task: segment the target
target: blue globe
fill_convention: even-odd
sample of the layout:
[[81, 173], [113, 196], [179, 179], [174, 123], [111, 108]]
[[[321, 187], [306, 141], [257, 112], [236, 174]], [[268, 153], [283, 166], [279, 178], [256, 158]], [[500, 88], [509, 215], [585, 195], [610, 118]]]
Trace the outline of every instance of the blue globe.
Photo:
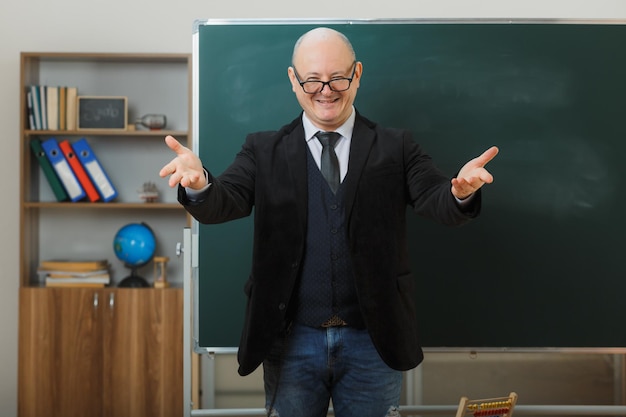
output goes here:
[[144, 223], [131, 223], [122, 227], [116, 234], [114, 238], [113, 245], [114, 253], [120, 261], [124, 262], [127, 267], [136, 268], [144, 265], [151, 261], [154, 256], [156, 245], [155, 237], [151, 229]]

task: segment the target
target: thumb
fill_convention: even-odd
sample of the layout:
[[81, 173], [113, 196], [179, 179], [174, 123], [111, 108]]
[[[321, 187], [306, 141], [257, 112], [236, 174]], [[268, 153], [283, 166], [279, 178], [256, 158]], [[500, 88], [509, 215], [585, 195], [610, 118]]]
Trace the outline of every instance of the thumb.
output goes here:
[[184, 146], [176, 139], [172, 136], [168, 134], [165, 138], [165, 142], [168, 147], [178, 155], [187, 151], [187, 148]]
[[494, 146], [491, 147], [484, 152], [480, 156], [476, 158], [476, 162], [480, 165], [479, 166], [483, 167], [489, 162], [497, 155], [499, 151], [498, 147]]

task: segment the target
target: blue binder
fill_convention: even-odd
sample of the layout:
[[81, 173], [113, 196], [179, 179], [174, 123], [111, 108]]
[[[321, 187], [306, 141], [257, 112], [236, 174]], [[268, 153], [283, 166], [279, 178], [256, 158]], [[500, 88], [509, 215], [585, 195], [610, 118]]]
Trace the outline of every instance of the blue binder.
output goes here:
[[101, 195], [102, 201], [107, 202], [116, 198], [118, 194], [116, 190], [102, 166], [85, 138], [81, 138], [73, 143], [72, 146], [76, 155], [82, 164], [99, 193]]
[[83, 189], [60, 148], [57, 141], [54, 137], [52, 137], [40, 143], [47, 157], [64, 187], [71, 201], [75, 202], [85, 197], [86, 195]]

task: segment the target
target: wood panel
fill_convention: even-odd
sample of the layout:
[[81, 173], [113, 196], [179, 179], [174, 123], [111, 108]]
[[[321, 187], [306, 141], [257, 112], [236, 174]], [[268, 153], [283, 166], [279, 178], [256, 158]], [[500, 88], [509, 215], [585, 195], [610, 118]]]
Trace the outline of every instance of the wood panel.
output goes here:
[[160, 417], [182, 415], [182, 291], [174, 289], [152, 290], [140, 289], [106, 290], [107, 307], [104, 312], [104, 393], [104, 416]]
[[102, 334], [99, 324], [98, 306], [93, 304], [99, 293], [92, 289], [68, 289], [20, 288], [20, 297], [19, 368], [19, 404], [18, 408], [20, 417], [97, 417], [102, 415], [102, 378], [101, 380]]

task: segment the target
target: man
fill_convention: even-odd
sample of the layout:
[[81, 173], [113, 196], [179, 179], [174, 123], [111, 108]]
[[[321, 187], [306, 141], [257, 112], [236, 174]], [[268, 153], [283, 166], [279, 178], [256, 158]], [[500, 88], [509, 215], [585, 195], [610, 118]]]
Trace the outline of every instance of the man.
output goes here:
[[418, 336], [414, 300], [414, 280], [409, 269], [405, 215], [407, 205], [422, 215], [448, 225], [460, 225], [479, 215], [481, 186], [494, 180], [484, 166], [499, 152], [495, 146], [463, 166], [455, 179], [444, 176], [406, 131], [381, 127], [360, 115], [353, 106], [363, 70], [347, 37], [329, 28], [318, 28], [304, 34], [296, 43], [288, 76], [304, 113], [277, 131], [250, 134], [232, 164], [218, 177], [204, 169], [198, 157], [170, 136], [165, 141], [177, 156], [159, 172], [162, 177], [169, 176], [169, 186], [179, 185], [179, 201], [201, 223], [219, 223], [249, 215], [255, 209], [253, 262], [251, 274], [245, 288], [248, 300], [245, 322], [238, 354], [240, 375], [247, 375], [263, 363], [268, 415], [288, 417], [323, 417], [327, 412], [331, 398], [336, 417], [377, 417], [398, 415], [403, 371], [416, 367], [423, 359]]

